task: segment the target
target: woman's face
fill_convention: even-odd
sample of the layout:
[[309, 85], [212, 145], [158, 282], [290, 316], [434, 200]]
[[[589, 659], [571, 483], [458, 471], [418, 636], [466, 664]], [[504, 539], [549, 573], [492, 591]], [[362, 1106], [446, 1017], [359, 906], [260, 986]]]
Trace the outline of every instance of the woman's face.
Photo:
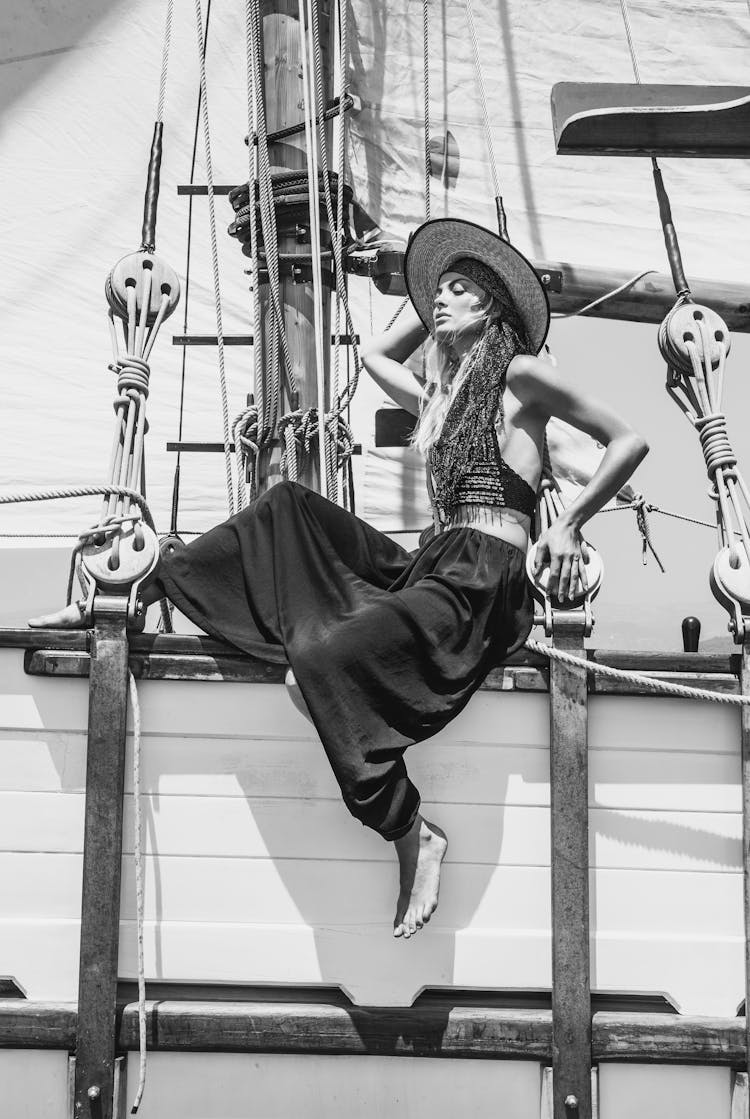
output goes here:
[[480, 286], [458, 272], [448, 271], [441, 275], [435, 292], [433, 317], [436, 339], [448, 338], [456, 334], [469, 322], [475, 321], [476, 312], [486, 298], [486, 293]]

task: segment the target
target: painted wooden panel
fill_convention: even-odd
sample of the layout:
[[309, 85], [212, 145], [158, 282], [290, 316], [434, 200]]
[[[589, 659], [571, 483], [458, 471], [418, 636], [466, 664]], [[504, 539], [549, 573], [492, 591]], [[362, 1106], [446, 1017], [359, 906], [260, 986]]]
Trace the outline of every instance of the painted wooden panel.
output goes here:
[[608, 749], [642, 749], [652, 744], [664, 749], [739, 754], [739, 709], [727, 705], [676, 698], [653, 699], [647, 698], [640, 700], [625, 696], [591, 696], [589, 700], [589, 750]]
[[[393, 861], [393, 850], [371, 831], [354, 825], [340, 800], [309, 800], [301, 798], [240, 798], [143, 796], [144, 850], [162, 855], [203, 857], [339, 859], [345, 849], [346, 860]], [[612, 868], [740, 870], [741, 866], [741, 818], [735, 813], [706, 813], [623, 811], [595, 808], [590, 813], [592, 866]], [[423, 809], [429, 818], [437, 817], [452, 839], [447, 863], [531, 866], [549, 865], [549, 811], [538, 807], [432, 803], [426, 799]], [[84, 794], [74, 794], [0, 792], [0, 851], [78, 852], [82, 851]], [[133, 796], [125, 798], [124, 852], [133, 852]]]
[[[138, 684], [144, 731], [153, 734], [186, 734], [211, 738], [218, 735], [273, 737], [310, 737], [310, 725], [294, 708], [283, 687], [271, 684], [233, 685], [216, 682], [169, 681], [146, 681]], [[47, 728], [55, 730], [85, 730], [87, 723], [87, 680], [25, 677], [22, 651], [4, 649], [0, 651], [0, 726], [7, 728]], [[480, 692], [451, 725], [434, 739], [537, 744], [549, 744], [546, 694], [523, 694], [510, 697], [501, 693]], [[512, 702], [497, 708], [498, 703], [510, 698]]]
[[69, 1119], [67, 1099], [68, 1053], [56, 1052], [31, 1050], [13, 1051], [0, 1051], [0, 1114], [13, 1119]]
[[[149, 1055], [147, 1088], [138, 1114], [144, 1119], [202, 1119], [220, 1114], [222, 1119], [287, 1119], [291, 1116], [303, 1116], [307, 1119], [329, 1119], [333, 1116], [355, 1116], [359, 1119], [379, 1119], [397, 1114], [405, 1119], [452, 1119], [459, 1114], [478, 1119], [539, 1119], [540, 1079], [539, 1066], [532, 1062], [421, 1060], [417, 1058], [285, 1056], [281, 1055], [159, 1054]], [[137, 1080], [137, 1054], [128, 1055], [129, 1100]]]
[[724, 1069], [677, 1067], [661, 1067], [638, 1065], [626, 1066], [604, 1063], [599, 1070], [600, 1113], [603, 1119], [713, 1119], [725, 1119], [730, 1113], [731, 1071]]
[[[257, 984], [337, 985], [359, 1004], [409, 1005], [423, 988], [550, 989], [550, 935], [539, 929], [474, 928], [456, 931], [432, 927], [414, 941], [402, 944], [392, 938], [388, 924], [336, 927], [331, 924], [313, 929], [298, 925], [255, 925], [225, 923], [148, 921], [145, 930], [146, 975], [176, 982], [196, 981]], [[742, 937], [685, 935], [655, 936], [649, 932], [600, 934], [592, 944], [592, 984], [595, 990], [665, 993], [686, 1013], [734, 1016], [744, 993]], [[76, 920], [0, 920], [0, 941], [5, 968], [24, 982], [32, 999], [75, 1000], [77, 980], [78, 928]], [[132, 979], [136, 974], [136, 935], [133, 921], [121, 923], [119, 974]]]
[[[324, 797], [339, 800], [338, 788], [318, 742], [304, 723], [300, 737], [213, 737], [144, 734], [142, 742], [142, 789], [165, 795], [296, 797]], [[688, 811], [737, 812], [741, 809], [739, 746], [731, 743], [725, 752], [669, 749], [655, 736], [638, 747], [596, 748], [590, 755], [590, 805], [635, 810], [675, 809]], [[549, 805], [549, 752], [544, 745], [490, 744], [447, 738], [447, 730], [441, 739], [414, 745], [407, 754], [410, 773], [432, 802], [460, 801], [473, 804]], [[84, 791], [85, 782], [85, 732], [42, 730], [0, 730], [0, 790], [39, 791]], [[132, 742], [130, 738], [126, 768], [126, 788], [132, 792]], [[499, 701], [516, 703], [522, 697], [504, 696]]]
[[[396, 884], [396, 862], [368, 862], [304, 858], [267, 859], [152, 857], [145, 858], [147, 917], [176, 921], [221, 921], [258, 924], [305, 923], [313, 926], [382, 924], [390, 919]], [[709, 936], [734, 935], [738, 926], [739, 875], [727, 874], [602, 869], [592, 876], [594, 921], [597, 931]], [[447, 863], [440, 906], [430, 928], [548, 928], [547, 868]], [[76, 918], [78, 914], [81, 858], [76, 854], [6, 853], [0, 855], [0, 885], [6, 917]], [[123, 865], [123, 918], [134, 914], [134, 874], [132, 859], [126, 858]]]

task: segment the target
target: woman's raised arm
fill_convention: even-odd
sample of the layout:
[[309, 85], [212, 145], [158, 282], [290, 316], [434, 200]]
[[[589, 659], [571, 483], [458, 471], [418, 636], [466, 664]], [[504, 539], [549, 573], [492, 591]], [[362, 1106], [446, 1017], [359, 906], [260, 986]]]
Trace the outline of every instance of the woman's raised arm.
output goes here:
[[400, 406], [415, 415], [419, 415], [423, 386], [413, 372], [406, 367], [403, 363], [426, 338], [428, 333], [415, 311], [410, 306], [399, 317], [390, 330], [367, 341], [360, 349], [360, 356], [365, 367], [377, 384]]

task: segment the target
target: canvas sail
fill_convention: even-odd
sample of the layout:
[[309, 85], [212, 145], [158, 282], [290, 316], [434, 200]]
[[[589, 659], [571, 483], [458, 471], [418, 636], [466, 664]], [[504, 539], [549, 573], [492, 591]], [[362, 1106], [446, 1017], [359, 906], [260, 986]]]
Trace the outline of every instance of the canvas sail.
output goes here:
[[[668, 271], [648, 159], [557, 156], [555, 151], [550, 108], [550, 87], [559, 81], [634, 82], [633, 71], [618, 0], [578, 0], [559, 4], [548, 0], [471, 0], [499, 186], [507, 207], [510, 238], [528, 257], [604, 267]], [[425, 216], [423, 10], [421, 2], [351, 0], [354, 39], [349, 78], [356, 100], [350, 123], [350, 170], [359, 211], [359, 228], [363, 238], [404, 241]], [[496, 229], [494, 189], [480, 93], [465, 0], [439, 0], [428, 5], [430, 139], [433, 147], [433, 173], [430, 179], [431, 217], [458, 216]], [[634, 41], [642, 81], [671, 84], [744, 84], [750, 74], [750, 16], [744, 5], [728, 0], [707, 6], [659, 0], [629, 4]], [[747, 177], [744, 161], [662, 160], [688, 273], [697, 278], [746, 280], [747, 242], [737, 234]], [[451, 152], [447, 172], [441, 154], [447, 140]]]
[[[97, 483], [108, 464], [114, 391], [103, 284], [111, 265], [139, 244], [145, 174], [157, 98], [165, 4], [160, 0], [68, 0], [54, 7], [8, 0], [0, 14], [2, 40], [0, 158], [5, 169], [1, 227], [5, 265], [0, 271], [3, 491]], [[618, 0], [472, 0], [499, 176], [513, 241], [529, 256], [638, 271], [667, 268], [647, 159], [560, 158], [554, 152], [548, 94], [556, 80], [632, 79]], [[348, 175], [356, 191], [356, 231], [366, 245], [387, 237], [403, 241], [424, 216], [422, 4], [352, 2], [350, 9], [350, 86], [356, 104], [349, 116]], [[430, 0], [430, 126], [437, 150], [449, 131], [455, 144], [453, 164], [431, 177], [432, 214], [467, 217], [492, 227], [495, 220], [492, 182], [463, 0]], [[750, 72], [750, 16], [740, 0], [684, 5], [672, 0], [632, 0], [629, 8], [644, 81], [742, 83]], [[218, 441], [222, 438], [216, 348], [188, 347], [182, 411], [182, 350], [170, 340], [183, 332], [184, 301], [162, 332], [152, 356], [147, 475], [149, 502], [161, 531], [169, 527], [175, 457], [165, 447], [179, 435], [188, 440]], [[747, 256], [746, 167], [743, 161], [663, 160], [688, 275], [743, 281]], [[193, 10], [177, 5], [168, 78], [157, 248], [185, 281], [188, 201], [176, 188], [190, 181], [198, 85], [197, 45]], [[212, 4], [207, 64], [214, 178], [217, 183], [240, 183], [248, 176], [244, 5]], [[645, 468], [655, 479], [648, 497], [680, 511], [710, 518], [703, 467], [690, 429], [666, 401]], [[179, 528], [184, 531], [205, 529], [228, 511], [221, 454], [183, 455]], [[218, 244], [224, 331], [245, 336], [253, 329], [246, 260], [224, 233], [232, 209], [218, 198]], [[193, 204], [188, 333], [215, 334], [206, 198]], [[99, 503], [89, 500], [0, 509], [1, 532], [78, 532], [94, 520]], [[663, 371], [650, 328], [628, 327], [616, 339], [640, 370], [646, 353], [651, 366], [645, 386], [652, 413], [661, 406]], [[353, 317], [361, 335], [383, 328], [398, 302], [352, 276]], [[713, 611], [716, 633], [725, 623], [704, 582], [713, 552], [713, 535], [705, 531], [688, 584], [705, 589], [705, 607], [692, 590], [671, 612]], [[252, 388], [251, 349], [229, 347], [226, 356], [230, 414], [239, 412]], [[382, 393], [363, 380], [353, 410], [355, 438], [366, 447], [372, 442], [374, 410], [383, 404]], [[626, 617], [646, 626], [666, 591], [655, 583], [638, 617], [629, 604]], [[621, 553], [638, 564], [638, 540], [612, 546], [608, 582]], [[206, 159], [199, 131], [194, 182], [206, 183]], [[589, 340], [597, 324], [571, 323], [555, 348], [578, 330]], [[636, 420], [632, 391], [617, 405]], [[632, 640], [614, 626], [596, 639]], [[669, 469], [658, 470], [664, 443], [669, 442]], [[617, 399], [608, 356], [608, 398]], [[62, 563], [57, 595], [63, 595], [67, 569]], [[677, 595], [673, 561], [668, 598]], [[576, 369], [563, 351], [563, 368]]]

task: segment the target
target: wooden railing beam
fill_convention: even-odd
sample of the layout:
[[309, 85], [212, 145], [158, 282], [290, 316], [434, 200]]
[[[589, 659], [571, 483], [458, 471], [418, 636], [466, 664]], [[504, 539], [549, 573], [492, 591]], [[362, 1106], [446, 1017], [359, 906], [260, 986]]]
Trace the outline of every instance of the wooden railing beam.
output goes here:
[[[750, 1015], [748, 1011], [750, 1004], [750, 705], [744, 705], [741, 709], [742, 800], [743, 806], [743, 894], [745, 937], [745, 1013], [746, 1035], [746, 1069], [750, 1075]], [[743, 695], [750, 695], [750, 636], [746, 636], [742, 647], [740, 682]]]
[[[589, 942], [589, 907], [587, 683], [585, 670], [553, 660], [550, 669], [550, 735], [552, 920], [552, 959], [553, 1081], [554, 1119], [592, 1119], [591, 1071], [592, 1045]], [[584, 611], [553, 611], [553, 637], [556, 648], [584, 657]]]
[[112, 1119], [115, 1070], [115, 1030], [120, 904], [120, 889], [128, 676], [127, 595], [96, 597], [95, 626], [91, 645], [82, 900], [74, 1101], [74, 1119]]

